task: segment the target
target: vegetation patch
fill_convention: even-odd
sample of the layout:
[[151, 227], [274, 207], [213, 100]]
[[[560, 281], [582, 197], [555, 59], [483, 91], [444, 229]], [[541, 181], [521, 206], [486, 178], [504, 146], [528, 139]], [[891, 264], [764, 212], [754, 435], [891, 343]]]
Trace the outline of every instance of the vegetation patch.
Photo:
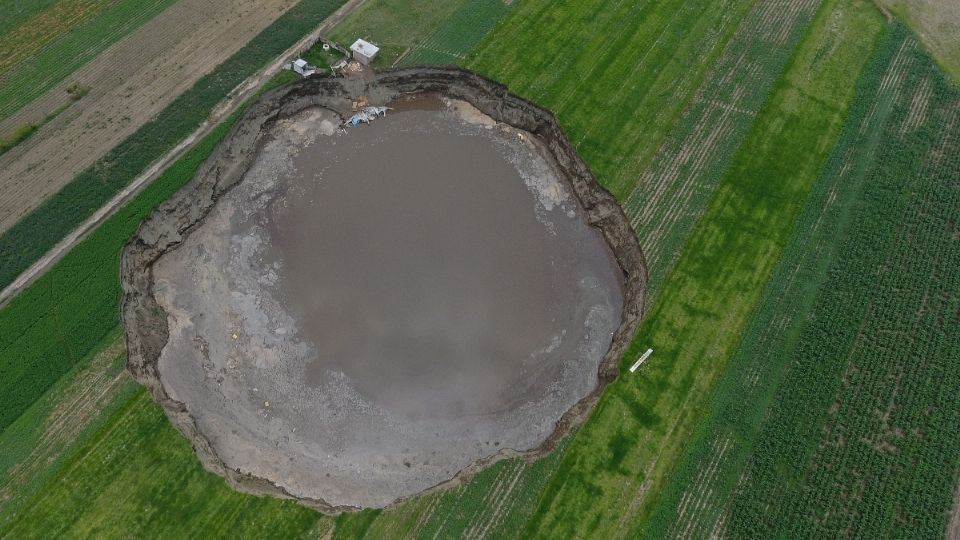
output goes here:
[[0, 154], [2, 154], [14, 147], [31, 136], [39, 127], [38, 125], [30, 123], [23, 123], [14, 128], [13, 130], [0, 138]]
[[[624, 361], [621, 377], [606, 390], [592, 416], [574, 436], [526, 531], [536, 537], [611, 536], [624, 529], [634, 536], [648, 514], [651, 500], [647, 495], [659, 493], [690, 433], [704, 412], [715, 380], [723, 371], [773, 269], [790, 236], [808, 194], [840, 132], [856, 79], [883, 26], [877, 12], [837, 1], [826, 3], [758, 118], [717, 189], [716, 195], [688, 240], [674, 270], [668, 275]], [[645, 367], [633, 375], [625, 370], [648, 347], [655, 351]], [[624, 441], [631, 441], [625, 452]]]
[[956, 219], [960, 198], [960, 93], [902, 26], [895, 26], [873, 65], [880, 85], [857, 96], [860, 113], [849, 125], [847, 144], [839, 147], [832, 170], [839, 183], [863, 183], [850, 208], [849, 225], [837, 241], [838, 256], [828, 261], [822, 285], [814, 291], [810, 310], [797, 314], [798, 337], [781, 345], [785, 374], [762, 415], [763, 421], [749, 451], [742, 475], [729, 501], [725, 520], [730, 536], [775, 536], [801, 530], [814, 537], [842, 531], [850, 536], [924, 538], [944, 536], [960, 471], [960, 344], [960, 225]]
[[467, 53], [475, 47], [492, 29], [497, 22], [506, 15], [510, 7], [504, 0], [474, 0], [461, 4], [456, 10], [431, 32], [399, 59], [404, 65], [433, 64], [460, 64], [465, 58]]
[[540, 103], [555, 113], [581, 155], [588, 156], [591, 167], [600, 181], [621, 201], [629, 194], [654, 155], [696, 93], [755, 0], [723, 0], [702, 5], [676, 0], [614, 3], [598, 0], [562, 4], [545, 0], [521, 1], [465, 64], [507, 85], [513, 92]]

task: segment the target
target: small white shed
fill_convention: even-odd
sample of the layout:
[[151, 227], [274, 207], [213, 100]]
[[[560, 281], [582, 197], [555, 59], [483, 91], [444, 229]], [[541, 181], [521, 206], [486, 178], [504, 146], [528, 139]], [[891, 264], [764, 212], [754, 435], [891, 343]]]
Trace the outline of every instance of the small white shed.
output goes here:
[[292, 64], [292, 67], [295, 72], [303, 76], [309, 76], [316, 72], [315, 71], [305, 60], [297, 58]]
[[379, 47], [362, 39], [357, 39], [351, 46], [350, 48], [353, 54], [353, 58], [366, 65], [370, 64], [379, 52]]

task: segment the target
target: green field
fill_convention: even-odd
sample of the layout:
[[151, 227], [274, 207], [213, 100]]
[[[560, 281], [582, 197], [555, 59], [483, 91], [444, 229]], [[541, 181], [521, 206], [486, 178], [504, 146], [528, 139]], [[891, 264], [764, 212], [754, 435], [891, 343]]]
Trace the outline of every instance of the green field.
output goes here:
[[772, 531], [802, 530], [812, 537], [832, 531], [855, 530], [864, 537], [936, 537], [942, 535], [960, 474], [960, 278], [960, 226], [956, 220], [960, 196], [960, 141], [958, 135], [960, 94], [902, 27], [896, 27], [875, 63], [881, 78], [878, 92], [867, 92], [858, 100], [873, 124], [866, 128], [853, 124], [845, 162], [834, 169], [842, 184], [862, 175], [863, 186], [851, 207], [850, 225], [836, 241], [842, 257], [832, 259], [795, 342], [783, 350], [788, 370], [769, 407], [745, 469], [746, 481], [737, 487], [729, 506], [730, 529], [735, 536], [762, 526]]
[[[762, 109], [716, 193], [648, 313], [623, 364], [628, 365], [649, 346], [656, 352], [639, 376], [625, 374], [607, 389], [594, 414], [572, 441], [528, 528], [531, 535], [546, 538], [572, 537], [588, 535], [632, 537], [648, 512], [648, 492], [658, 493], [674, 465], [674, 458], [703, 412], [714, 380], [722, 373], [767, 280], [793, 230], [796, 217], [839, 132], [858, 73], [881, 28], [881, 18], [870, 10], [848, 8], [842, 1], [826, 3], [766, 106]], [[786, 155], [780, 150], [789, 144], [792, 151]]]
[[399, 60], [406, 65], [435, 64], [461, 64], [469, 53], [492, 29], [506, 14], [510, 8], [503, 0], [473, 0], [463, 4], [412, 48]]
[[[840, 257], [842, 239], [851, 226], [856, 207], [863, 203], [864, 190], [877, 188], [876, 183], [868, 183], [871, 164], [876, 162], [886, 126], [899, 126], [915, 94], [905, 90], [917, 82], [903, 73], [915, 67], [909, 63], [890, 64], [894, 54], [905, 43], [902, 28], [889, 32], [859, 82], [856, 97], [846, 120], [843, 132], [798, 221], [797, 229], [779, 264], [711, 402], [708, 419], [691, 443], [670, 485], [658, 502], [648, 536], [654, 538], [685, 533], [705, 535], [727, 519], [727, 505], [756, 442], [766, 413], [791, 364], [786, 359], [800, 346], [802, 329], [828, 276], [828, 270]], [[816, 408], [807, 403], [798, 410], [808, 415]]]
[[[0, 537], [78, 537], [584, 538], [743, 537], [943, 537], [960, 474], [960, 216], [960, 95], [904, 26], [890, 23], [865, 0], [719, 1], [706, 7], [673, 0], [560, 4], [544, 0], [451, 2], [371, 0], [332, 32], [340, 42], [360, 35], [386, 45], [384, 63], [462, 63], [553, 109], [586, 161], [623, 203], [649, 260], [653, 301], [623, 367], [649, 346], [656, 352], [637, 374], [625, 373], [608, 388], [588, 421], [547, 458], [534, 462], [503, 460], [460, 487], [409, 501], [388, 510], [327, 517], [291, 503], [236, 494], [218, 477], [203, 471], [186, 441], [175, 432], [151, 398], [118, 372], [117, 259], [121, 244], [145, 214], [186, 180], [229, 127], [224, 125], [0, 313], [0, 468]], [[106, 386], [110, 388], [92, 397], [82, 389]]]
[[373, 2], [367, 2], [352, 15], [334, 28], [330, 33], [330, 37], [347, 47], [358, 38], [364, 38], [376, 43], [382, 49], [374, 65], [378, 67], [389, 67], [405, 55], [456, 11], [467, 4], [469, 0], [452, 0], [448, 1], [428, 0], [380, 0]]

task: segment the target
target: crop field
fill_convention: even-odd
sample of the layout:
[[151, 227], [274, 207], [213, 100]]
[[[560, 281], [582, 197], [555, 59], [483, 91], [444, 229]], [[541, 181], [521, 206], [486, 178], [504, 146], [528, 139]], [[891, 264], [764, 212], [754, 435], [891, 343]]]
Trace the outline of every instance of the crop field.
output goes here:
[[123, 1], [95, 0], [59, 0], [46, 9], [24, 20], [21, 25], [0, 34], [0, 121], [5, 120], [21, 108], [58, 84], [86, 63], [95, 58], [108, 47], [145, 23], [172, 4], [175, 0]]
[[[609, 386], [587, 422], [544, 460], [499, 462], [460, 487], [407, 501], [393, 508], [328, 517], [289, 502], [238, 494], [201, 467], [188, 444], [168, 423], [159, 407], [120, 371], [118, 255], [122, 244], [146, 213], [186, 181], [230, 127], [221, 126], [0, 313], [0, 537], [196, 537], [458, 538], [869, 537], [943, 538], [960, 481], [960, 213], [960, 93], [904, 24], [890, 22], [866, 0], [724, 0], [705, 7], [678, 1], [556, 3], [542, 0], [455, 2], [371, 0], [331, 33], [343, 43], [360, 34], [385, 44], [383, 63], [457, 63], [479, 71], [553, 110], [595, 175], [622, 201], [650, 263], [650, 307], [616, 382]], [[624, 369], [648, 346], [656, 352], [639, 372]]]
[[[0, 231], [6, 231], [28, 213], [96, 163], [158, 114], [177, 97], [198, 84], [221, 64], [246, 46], [244, 54], [267, 52], [267, 42], [292, 44], [295, 40], [285, 41], [300, 25], [282, 24], [272, 31], [276, 37], [253, 39], [295, 4], [296, 0], [271, 0], [264, 2], [249, 0], [181, 0], [150, 20], [56, 86], [3, 122], [0, 126], [39, 125], [55, 110], [71, 102], [70, 88], [76, 85], [85, 89], [81, 107], [71, 107], [38, 129], [34, 135], [0, 157], [0, 185], [4, 194], [0, 199]], [[267, 62], [262, 60], [254, 65], [259, 68]], [[265, 58], [271, 58], [284, 49], [280, 49]], [[203, 117], [196, 117], [196, 126]], [[72, 148], [65, 154], [62, 148]]]
[[[951, 255], [950, 223], [925, 223], [926, 231], [946, 231], [910, 237], [909, 247], [884, 234], [871, 214], [881, 216], [906, 176], [941, 192], [943, 207], [935, 219], [947, 221], [956, 212], [957, 164], [944, 159], [933, 167], [938, 173], [927, 176], [925, 160], [956, 143], [957, 129], [940, 121], [957, 114], [958, 97], [902, 27], [893, 28], [862, 77], [842, 135], [798, 222], [798, 227], [711, 403], [709, 416], [657, 506], [648, 536], [704, 536], [721, 529], [736, 536], [750, 533], [768, 535], [791, 530], [849, 530], [860, 536], [883, 537], [895, 532], [894, 522], [935, 537], [957, 470], [957, 438], [940, 435], [935, 445], [921, 445], [913, 437], [957, 423], [935, 395], [900, 401], [901, 389], [924, 387], [926, 378], [946, 367], [927, 364], [956, 362], [948, 351], [908, 352], [919, 344], [906, 336], [935, 340], [956, 339], [957, 321], [949, 325], [949, 314], [956, 306], [956, 295], [949, 292], [943, 304], [921, 307], [920, 290], [956, 291], [947, 269]], [[892, 257], [890, 250], [911, 250], [924, 275], [900, 274], [904, 288], [848, 282], [844, 291], [839, 279], [873, 276], [883, 264], [850, 261], [859, 241], [875, 242], [872, 257]], [[884, 339], [874, 334], [881, 319], [867, 320], [861, 304], [857, 316], [853, 304], [877, 301], [889, 295], [899, 311], [913, 314], [928, 309], [948, 318], [922, 332], [890, 313], [882, 314]], [[841, 381], [840, 369], [873, 370], [871, 377], [885, 378], [887, 368], [899, 373], [913, 363], [928, 365], [932, 372], [897, 375], [887, 383], [872, 382], [867, 396], [843, 387], [814, 388], [809, 381]], [[788, 444], [807, 461], [790, 467], [778, 462], [777, 478], [759, 479], [752, 468], [771, 453], [770, 444]], [[885, 484], [912, 475], [897, 468], [915, 460], [936, 465], [935, 470], [955, 472], [931, 478], [910, 478], [918, 487]], [[829, 345], [833, 337], [822, 325], [861, 331], [855, 339], [889, 351], [881, 355], [876, 351], [853, 352], [848, 335], [844, 344]], [[804, 515], [790, 514], [790, 499], [783, 499], [789, 486], [801, 483], [802, 471], [820, 470], [827, 462], [832, 467], [807, 479], [792, 504], [809, 509]], [[858, 485], [848, 478], [837, 483], [837, 474], [860, 477], [869, 493], [846, 494], [843, 501], [826, 498], [840, 485]], [[763, 418], [780, 399], [791, 408], [792, 425], [783, 418]], [[816, 515], [831, 516], [833, 524], [803, 522]], [[798, 423], [804, 423], [805, 437], [787, 436]], [[783, 485], [783, 470], [796, 470], [799, 476]], [[777, 508], [761, 520], [755, 513], [760, 508]], [[907, 209], [887, 215], [898, 220], [910, 215]], [[855, 317], [856, 324], [838, 323], [838, 317]], [[836, 361], [833, 374], [812, 371], [827, 368]], [[823, 497], [829, 502], [817, 509], [812, 503]], [[883, 506], [870, 498], [885, 493]], [[909, 345], [894, 346], [895, 339], [904, 339]], [[876, 232], [878, 238], [855, 237]], [[930, 411], [943, 417], [924, 418]], [[939, 484], [936, 491], [920, 487]]]
[[471, 50], [491, 31], [493, 27], [509, 10], [509, 6], [502, 0], [476, 0], [462, 4], [434, 30], [412, 48], [409, 53], [400, 59], [404, 65], [433, 64], [459, 64], [465, 59], [465, 55]]
[[[302, 0], [218, 66], [202, 77], [193, 84], [190, 78], [181, 78], [173, 87], [153, 86], [158, 92], [173, 92], [172, 101], [164, 107], [157, 103], [136, 113], [141, 126], [132, 120], [116, 130], [111, 114], [92, 104], [93, 96], [84, 99], [87, 116], [99, 116], [92, 127], [79, 119], [57, 118], [25, 143], [26, 148], [17, 148], [0, 157], [0, 186], [5, 182], [10, 186], [0, 197], [0, 231], [9, 226], [0, 236], [0, 288], [5, 286], [147, 167], [200, 125], [216, 104], [245, 79], [293, 44], [342, 4], [339, 0]], [[122, 86], [114, 88], [117, 100], [106, 98], [98, 103], [111, 110], [119, 103], [126, 107], [150, 101], [151, 96]], [[44, 129], [55, 131], [50, 137], [43, 138]], [[64, 156], [63, 147], [74, 149], [68, 156]], [[68, 128], [58, 124], [61, 120], [70, 122]], [[215, 54], [202, 61], [216, 61]], [[151, 68], [145, 72], [158, 76]], [[174, 92], [177, 83], [182, 88]], [[112, 137], [118, 144], [109, 143]], [[27, 213], [34, 204], [37, 208]]]
[[936, 537], [943, 533], [960, 469], [960, 417], [955, 396], [960, 395], [960, 272], [960, 230], [956, 219], [960, 193], [960, 95], [913, 39], [897, 27], [876, 63], [883, 74], [878, 92], [861, 95], [862, 107], [890, 108], [867, 130], [852, 124], [858, 134], [849, 146], [860, 151], [849, 154], [849, 166], [838, 165], [839, 182], [860, 173], [866, 178], [852, 209], [848, 228], [837, 241], [842, 257], [832, 260], [795, 343], [783, 352], [789, 369], [770, 406], [730, 506], [729, 526], [733, 534], [760, 526], [779, 531], [803, 530], [814, 536], [830, 530], [849, 530], [868, 537]]

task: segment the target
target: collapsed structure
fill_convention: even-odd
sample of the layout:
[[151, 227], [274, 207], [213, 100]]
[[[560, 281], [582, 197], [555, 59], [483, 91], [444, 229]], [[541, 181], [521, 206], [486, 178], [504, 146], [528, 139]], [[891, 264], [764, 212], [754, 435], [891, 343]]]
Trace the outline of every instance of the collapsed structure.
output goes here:
[[[297, 499], [326, 512], [387, 505], [419, 492], [453, 485], [500, 458], [517, 456], [532, 459], [546, 454], [588, 413], [605, 385], [617, 376], [619, 362], [640, 320], [646, 276], [643, 257], [632, 230], [617, 202], [598, 183], [574, 151], [550, 113], [506, 92], [505, 88], [470, 71], [442, 68], [414, 68], [377, 73], [372, 80], [314, 77], [269, 93], [251, 107], [189, 184], [149, 216], [125, 248], [122, 261], [123, 309], [131, 373], [150, 389], [176, 427], [190, 439], [203, 464], [242, 491]], [[602, 237], [622, 274], [622, 308], [612, 312], [606, 301], [591, 308], [584, 338], [592, 357], [564, 356], [559, 368], [577, 389], [559, 380], [546, 380], [534, 403], [509, 401], [503, 410], [478, 413], [467, 410], [442, 421], [418, 410], [400, 416], [361, 396], [331, 405], [329, 391], [342, 386], [355, 393], [344, 377], [328, 369], [323, 389], [290, 389], [289, 373], [307, 368], [295, 363], [316, 353], [305, 340], [293, 337], [301, 328], [280, 309], [268, 308], [280, 298], [265, 293], [287, 269], [263, 262], [260, 221], [237, 233], [236, 204], [253, 200], [267, 208], [285, 187], [271, 181], [257, 187], [256, 171], [272, 167], [257, 162], [260, 151], [284, 137], [279, 128], [298, 130], [305, 124], [329, 136], [337, 124], [351, 123], [358, 113], [351, 107], [361, 96], [370, 96], [369, 116], [382, 114], [386, 107], [422, 96], [440, 96], [485, 128], [494, 127], [522, 142], [523, 165], [542, 161], [561, 184], [549, 185], [549, 197], [574, 197], [562, 207], [571, 217], [578, 212]], [[257, 268], [253, 276], [218, 274], [220, 267]], [[362, 461], [352, 460], [365, 443], [375, 447]], [[267, 393], [281, 397], [301, 400], [297, 405], [279, 403]], [[312, 123], [298, 124], [292, 120], [308, 112]], [[197, 304], [196, 298], [210, 293], [210, 305]], [[615, 314], [607, 336], [604, 318]], [[281, 373], [271, 380], [257, 379], [266, 373]], [[422, 438], [400, 436], [408, 432], [424, 433]], [[426, 436], [436, 426], [436, 438]], [[589, 378], [580, 374], [589, 365]]]

